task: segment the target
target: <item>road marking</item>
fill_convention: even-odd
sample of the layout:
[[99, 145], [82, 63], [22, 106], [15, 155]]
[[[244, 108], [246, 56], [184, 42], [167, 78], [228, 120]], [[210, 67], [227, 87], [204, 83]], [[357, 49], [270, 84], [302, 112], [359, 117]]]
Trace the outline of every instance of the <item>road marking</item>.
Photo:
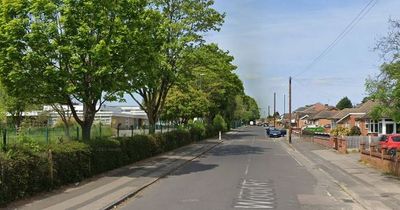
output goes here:
[[249, 163], [246, 167], [245, 174], [246, 176], [248, 173], [249, 167]]
[[270, 209], [275, 208], [275, 195], [274, 190], [272, 186], [272, 182], [270, 181], [263, 182], [255, 180], [249, 179], [248, 180], [244, 179], [242, 183], [237, 201], [235, 203], [234, 208], [251, 209]]

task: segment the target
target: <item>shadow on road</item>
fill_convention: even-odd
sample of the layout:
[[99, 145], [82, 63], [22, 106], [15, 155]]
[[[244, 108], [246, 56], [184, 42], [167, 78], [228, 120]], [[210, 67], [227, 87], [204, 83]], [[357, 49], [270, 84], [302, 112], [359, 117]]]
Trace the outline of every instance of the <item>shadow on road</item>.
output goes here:
[[208, 155], [221, 156], [228, 156], [239, 155], [258, 154], [263, 154], [265, 151], [271, 149], [269, 148], [264, 148], [246, 145], [223, 145], [209, 152]]
[[189, 163], [191, 164], [187, 164], [181, 168], [171, 174], [170, 176], [176, 176], [188, 174], [200, 172], [214, 169], [215, 168], [219, 165], [215, 164], [205, 164], [201, 163], [198, 161], [193, 161]]

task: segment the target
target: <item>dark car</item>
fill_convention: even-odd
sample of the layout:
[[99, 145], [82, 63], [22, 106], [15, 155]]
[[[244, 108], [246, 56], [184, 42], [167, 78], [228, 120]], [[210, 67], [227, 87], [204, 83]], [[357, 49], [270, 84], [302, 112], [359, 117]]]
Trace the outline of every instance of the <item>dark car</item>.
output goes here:
[[287, 132], [286, 129], [281, 129], [281, 136], [286, 136]]
[[270, 138], [274, 138], [274, 137], [278, 138], [282, 136], [282, 134], [281, 130], [273, 129], [272, 128], [269, 132], [269, 136]]
[[266, 130], [266, 134], [269, 135], [271, 130], [275, 130], [275, 127], [267, 127]]

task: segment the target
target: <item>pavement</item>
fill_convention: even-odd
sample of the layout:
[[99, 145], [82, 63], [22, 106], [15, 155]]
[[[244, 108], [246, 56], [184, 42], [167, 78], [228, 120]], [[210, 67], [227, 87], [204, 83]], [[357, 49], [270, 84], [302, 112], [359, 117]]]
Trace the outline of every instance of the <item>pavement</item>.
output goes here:
[[121, 202], [127, 199], [146, 187], [156, 182], [173, 171], [203, 154], [222, 142], [218, 140], [210, 139], [204, 141], [198, 142], [178, 149], [131, 165], [114, 170], [91, 179], [87, 180], [82, 183], [77, 183], [52, 192], [38, 195], [12, 204], [4, 209], [39, 210], [37, 209], [48, 210], [73, 209], [110, 209]]
[[310, 142], [306, 142], [295, 136], [294, 141], [292, 146], [301, 153], [305, 155], [310, 160], [312, 160], [312, 164], [331, 176], [332, 180], [365, 209], [369, 209], [373, 210], [378, 209], [400, 209], [400, 178], [383, 173], [360, 162], [360, 153], [352, 153], [344, 155], [338, 153], [334, 150], [325, 148], [319, 145]]
[[139, 209], [189, 210], [260, 209], [280, 209], [284, 210], [299, 209], [307, 210], [352, 209], [400, 209], [400, 182], [398, 178], [383, 174], [359, 162], [359, 153], [343, 155], [313, 143], [303, 141], [297, 137], [293, 137], [293, 144], [289, 145], [285, 138], [272, 139], [265, 136], [265, 128], [252, 126], [235, 130], [224, 135], [222, 141], [210, 139], [200, 142], [103, 174], [99, 176], [56, 191], [39, 195], [13, 204], [7, 209], [109, 209], [113, 208], [131, 210]]

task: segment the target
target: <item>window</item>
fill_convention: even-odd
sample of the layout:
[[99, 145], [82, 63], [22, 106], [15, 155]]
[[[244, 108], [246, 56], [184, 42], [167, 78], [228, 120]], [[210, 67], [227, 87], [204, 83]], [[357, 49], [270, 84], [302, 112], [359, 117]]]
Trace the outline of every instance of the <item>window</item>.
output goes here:
[[400, 142], [400, 136], [393, 136], [392, 139], [394, 142]]
[[379, 133], [380, 129], [379, 131], [379, 126], [383, 126], [382, 125], [381, 123], [378, 123], [378, 121], [370, 120], [369, 123], [365, 124], [368, 125], [368, 129], [369, 133]]

